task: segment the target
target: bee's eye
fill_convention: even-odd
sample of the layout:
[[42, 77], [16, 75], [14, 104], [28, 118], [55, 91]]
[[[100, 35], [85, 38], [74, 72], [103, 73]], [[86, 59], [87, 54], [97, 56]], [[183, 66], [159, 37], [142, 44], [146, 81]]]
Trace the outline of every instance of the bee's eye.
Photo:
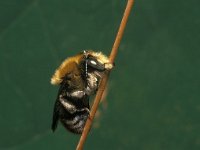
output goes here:
[[93, 69], [100, 71], [104, 71], [105, 67], [104, 64], [102, 64], [96, 60], [94, 59], [89, 59], [87, 65]]
[[93, 60], [92, 60], [89, 62], [93, 65], [98, 65], [96, 64], [98, 63]]

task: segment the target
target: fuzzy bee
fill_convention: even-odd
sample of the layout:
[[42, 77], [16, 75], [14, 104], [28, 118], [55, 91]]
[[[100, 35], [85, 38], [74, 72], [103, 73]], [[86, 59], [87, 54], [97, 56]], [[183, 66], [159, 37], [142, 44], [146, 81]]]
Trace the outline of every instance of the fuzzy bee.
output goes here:
[[52, 125], [52, 129], [54, 132], [56, 128], [59, 120], [65, 128], [72, 132], [77, 134], [81, 134], [85, 125], [85, 124], [90, 112], [90, 108], [89, 101], [90, 96], [95, 94], [98, 89], [99, 83], [103, 75], [109, 70], [113, 68], [113, 66], [105, 55], [100, 52], [88, 51], [83, 51], [83, 52], [75, 56], [66, 59], [55, 72], [51, 79], [51, 83], [54, 85], [60, 85], [60, 86], [54, 108]]

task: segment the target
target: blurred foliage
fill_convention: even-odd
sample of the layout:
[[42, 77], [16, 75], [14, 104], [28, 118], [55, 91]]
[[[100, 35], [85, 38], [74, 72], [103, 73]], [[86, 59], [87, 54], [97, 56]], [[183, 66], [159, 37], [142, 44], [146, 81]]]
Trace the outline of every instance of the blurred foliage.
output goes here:
[[[88, 138], [85, 148], [99, 150], [105, 149], [128, 150], [132, 149], [143, 150], [200, 150], [200, 120], [199, 116], [200, 110], [200, 53], [199, 49], [200, 33], [200, 1], [196, 0], [186, 1], [176, 0], [161, 1], [137, 0], [131, 15], [120, 47], [115, 67], [111, 75], [108, 96], [108, 108], [102, 114], [99, 128], [92, 129]], [[0, 89], [0, 149], [2, 150], [65, 149], [71, 150], [75, 149], [79, 136], [71, 134], [61, 127], [53, 134], [50, 129], [53, 107], [58, 87], [51, 86], [49, 81], [56, 67], [67, 57], [75, 54], [84, 49], [100, 50], [109, 55], [126, 3], [126, 0], [99, 0], [93, 1], [85, 0], [81, 1], [67, 0], [0, 0], [0, 63], [1, 71], [0, 76], [1, 80]]]

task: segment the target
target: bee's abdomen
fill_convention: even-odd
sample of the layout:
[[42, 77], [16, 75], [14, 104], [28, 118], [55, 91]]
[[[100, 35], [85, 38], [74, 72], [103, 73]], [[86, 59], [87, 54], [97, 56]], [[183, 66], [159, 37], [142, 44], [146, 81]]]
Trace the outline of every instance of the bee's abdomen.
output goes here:
[[89, 111], [88, 108], [84, 108], [86, 109], [82, 109], [75, 113], [69, 117], [67, 118], [63, 118], [60, 120], [65, 127], [66, 128], [70, 131], [77, 134], [81, 134], [83, 130], [87, 119], [89, 115]]

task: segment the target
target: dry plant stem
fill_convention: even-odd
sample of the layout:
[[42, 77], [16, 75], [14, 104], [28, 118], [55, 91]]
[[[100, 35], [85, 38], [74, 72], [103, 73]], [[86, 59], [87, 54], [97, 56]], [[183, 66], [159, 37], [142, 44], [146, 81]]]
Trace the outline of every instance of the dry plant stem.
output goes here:
[[[95, 98], [92, 108], [91, 107], [90, 117], [88, 117], [87, 121], [82, 134], [81, 136], [78, 144], [76, 150], [82, 150], [88, 134], [91, 127], [92, 123], [93, 120], [99, 104], [105, 88], [109, 77], [109, 74], [111, 73], [107, 72], [109, 73], [105, 75], [101, 81], [100, 85]], [[114, 63], [114, 60], [117, 54], [118, 48], [120, 44], [124, 31], [125, 27], [127, 23], [128, 17], [129, 15], [134, 2], [134, 0], [128, 0], [124, 14], [118, 31], [113, 47], [110, 55], [109, 59], [111, 63]]]

